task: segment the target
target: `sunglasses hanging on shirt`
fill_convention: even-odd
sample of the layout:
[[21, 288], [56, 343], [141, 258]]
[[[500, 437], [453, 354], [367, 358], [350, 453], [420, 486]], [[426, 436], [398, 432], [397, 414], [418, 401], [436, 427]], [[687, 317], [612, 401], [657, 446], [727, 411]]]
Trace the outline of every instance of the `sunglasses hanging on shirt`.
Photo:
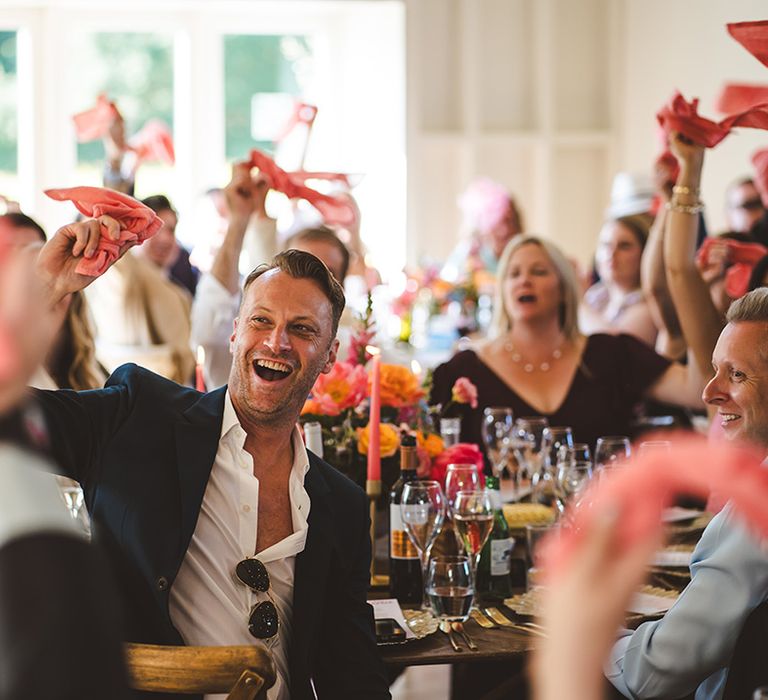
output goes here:
[[[251, 635], [259, 639], [273, 639], [279, 631], [279, 618], [276, 605], [270, 600], [258, 603], [251, 610], [248, 621], [248, 628]], [[266, 593], [271, 597], [270, 590], [270, 577], [265, 565], [256, 558], [246, 558], [236, 565], [235, 573], [237, 580], [255, 592]]]

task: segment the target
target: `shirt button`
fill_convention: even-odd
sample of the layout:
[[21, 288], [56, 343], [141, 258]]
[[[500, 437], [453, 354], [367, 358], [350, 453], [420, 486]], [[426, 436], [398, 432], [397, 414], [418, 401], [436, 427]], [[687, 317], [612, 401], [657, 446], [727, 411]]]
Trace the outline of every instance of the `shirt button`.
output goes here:
[[242, 510], [247, 513], [250, 512], [251, 508], [250, 506], [246, 504], [247, 505], [243, 505]]
[[166, 577], [162, 576], [156, 580], [156, 586], [159, 591], [166, 591], [169, 587], [169, 583]]

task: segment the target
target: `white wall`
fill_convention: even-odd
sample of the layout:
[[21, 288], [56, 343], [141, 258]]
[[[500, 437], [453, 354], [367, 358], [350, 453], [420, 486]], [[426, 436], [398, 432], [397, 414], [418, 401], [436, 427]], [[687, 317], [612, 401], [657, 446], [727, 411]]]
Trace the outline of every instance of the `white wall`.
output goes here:
[[[714, 102], [724, 82], [768, 83], [768, 68], [762, 65], [728, 34], [725, 28], [727, 22], [768, 19], [768, 3], [761, 0], [625, 0], [622, 32], [626, 40], [622, 50], [619, 150], [618, 159], [622, 168], [630, 170], [648, 170], [652, 156], [658, 149], [654, 114], [677, 87], [686, 98], [700, 97], [700, 114], [716, 120], [722, 118], [714, 109]], [[712, 232], [725, 228], [723, 206], [725, 188], [730, 181], [751, 171], [749, 157], [756, 148], [768, 146], [768, 132], [739, 128], [707, 155], [703, 185], [703, 196], [707, 204], [707, 219]]]

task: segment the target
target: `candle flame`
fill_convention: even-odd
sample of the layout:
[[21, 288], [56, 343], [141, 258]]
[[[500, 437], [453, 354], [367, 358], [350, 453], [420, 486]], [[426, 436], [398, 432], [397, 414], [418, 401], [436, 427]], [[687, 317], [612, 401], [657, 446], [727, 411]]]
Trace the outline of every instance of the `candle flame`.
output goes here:
[[367, 345], [365, 349], [367, 353], [374, 356], [379, 355], [381, 354], [381, 350], [377, 347], [372, 345]]
[[203, 347], [199, 345], [196, 352], [197, 362], [198, 365], [203, 366], [205, 362], [205, 352]]

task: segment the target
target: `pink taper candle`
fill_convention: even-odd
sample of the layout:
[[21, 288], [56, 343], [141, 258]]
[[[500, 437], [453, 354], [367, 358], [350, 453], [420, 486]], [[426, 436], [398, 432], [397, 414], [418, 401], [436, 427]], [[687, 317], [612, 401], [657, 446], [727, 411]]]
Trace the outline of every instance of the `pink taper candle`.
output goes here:
[[380, 354], [376, 353], [371, 360], [371, 391], [369, 425], [369, 439], [367, 469], [367, 480], [372, 481], [381, 481], [380, 442], [380, 412], [381, 408], [380, 399]]
[[195, 370], [196, 382], [196, 389], [201, 392], [206, 392], [203, 369], [205, 360], [205, 353], [202, 346], [198, 346], [197, 351], [197, 361]]

